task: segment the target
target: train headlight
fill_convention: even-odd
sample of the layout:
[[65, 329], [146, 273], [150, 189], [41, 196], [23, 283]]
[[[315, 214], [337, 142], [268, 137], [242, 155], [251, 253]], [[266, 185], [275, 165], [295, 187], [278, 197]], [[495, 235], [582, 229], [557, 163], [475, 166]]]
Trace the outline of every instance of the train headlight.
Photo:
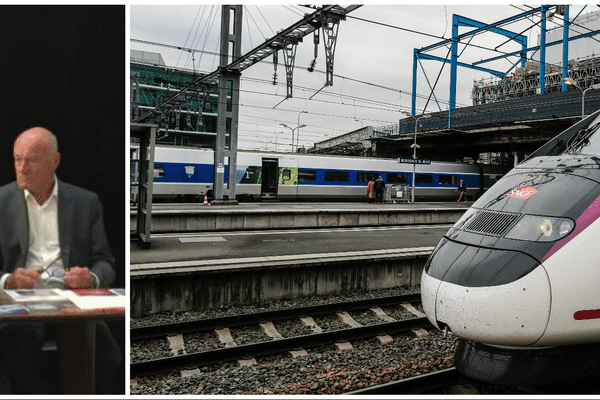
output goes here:
[[545, 218], [540, 228], [540, 229], [544, 236], [550, 238], [553, 232], [553, 227], [552, 223], [549, 219]]
[[526, 215], [506, 234], [506, 238], [512, 239], [532, 241], [539, 241], [543, 242], [559, 240], [568, 235], [573, 229], [575, 224], [572, 219]]

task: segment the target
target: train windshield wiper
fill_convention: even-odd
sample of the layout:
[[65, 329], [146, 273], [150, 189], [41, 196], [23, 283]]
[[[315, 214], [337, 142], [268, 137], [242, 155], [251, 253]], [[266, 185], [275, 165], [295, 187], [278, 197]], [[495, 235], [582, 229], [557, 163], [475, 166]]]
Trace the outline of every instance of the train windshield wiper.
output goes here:
[[565, 153], [576, 155], [600, 155], [600, 123], [599, 123], [584, 129], [580, 130], [567, 141]]

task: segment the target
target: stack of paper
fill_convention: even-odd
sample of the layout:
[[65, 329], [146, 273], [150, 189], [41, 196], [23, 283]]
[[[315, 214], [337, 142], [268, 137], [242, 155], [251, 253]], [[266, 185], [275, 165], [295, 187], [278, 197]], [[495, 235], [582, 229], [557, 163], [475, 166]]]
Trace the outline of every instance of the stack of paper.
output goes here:
[[122, 308], [126, 307], [126, 298], [123, 291], [119, 289], [75, 289], [73, 290], [60, 290], [63, 296], [67, 298], [76, 305], [79, 309], [97, 309], [118, 308]]
[[102, 309], [125, 308], [126, 304], [125, 289], [76, 289], [72, 290], [54, 289], [27, 289], [25, 290], [5, 290], [5, 293], [9, 295], [16, 303], [47, 303], [61, 301], [70, 301], [76, 306], [81, 309]]

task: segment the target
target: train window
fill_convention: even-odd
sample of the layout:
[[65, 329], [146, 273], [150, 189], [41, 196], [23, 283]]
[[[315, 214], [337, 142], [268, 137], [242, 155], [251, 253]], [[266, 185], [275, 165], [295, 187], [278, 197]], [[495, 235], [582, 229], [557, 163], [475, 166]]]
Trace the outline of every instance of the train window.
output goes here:
[[314, 170], [299, 170], [298, 173], [298, 179], [300, 182], [305, 181], [316, 181], [316, 171]]
[[282, 180], [285, 182], [290, 180], [291, 178], [291, 171], [289, 169], [286, 169], [282, 170]]
[[386, 183], [393, 184], [401, 184], [406, 183], [408, 182], [408, 178], [407, 174], [403, 173], [387, 173], [386, 178]]
[[575, 150], [577, 154], [590, 155], [600, 155], [600, 131], [597, 126], [592, 130], [594, 133], [588, 136], [586, 140], [582, 140], [580, 145], [580, 149]]
[[156, 178], [163, 178], [164, 176], [164, 167], [165, 166], [161, 165], [154, 164], [154, 172], [153, 177]]
[[324, 179], [328, 182], [349, 182], [349, 172], [347, 171], [325, 171]]
[[379, 173], [375, 172], [357, 172], [357, 182], [369, 182], [372, 177], [376, 179], [379, 175]]
[[456, 185], [457, 183], [457, 177], [454, 175], [439, 175], [439, 184], [442, 185]]
[[427, 174], [416, 174], [415, 181], [416, 184], [433, 184], [433, 175]]

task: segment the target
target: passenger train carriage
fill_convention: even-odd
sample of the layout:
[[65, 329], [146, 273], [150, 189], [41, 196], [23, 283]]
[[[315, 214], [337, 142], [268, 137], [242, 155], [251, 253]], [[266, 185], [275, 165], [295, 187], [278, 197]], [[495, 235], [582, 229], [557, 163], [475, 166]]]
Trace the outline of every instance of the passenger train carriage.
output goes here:
[[[348, 200], [361, 201], [366, 200], [366, 187], [370, 178], [381, 175], [387, 185], [394, 185], [400, 190], [412, 185], [412, 165], [399, 163], [397, 159], [388, 159], [360, 157], [245, 151], [238, 151], [236, 193], [239, 200], [277, 199], [282, 200]], [[154, 200], [202, 201], [205, 195], [213, 197], [212, 187], [214, 166], [214, 154], [212, 150], [177, 146], [157, 145], [155, 149], [154, 183], [153, 188]], [[416, 166], [415, 195], [416, 200], [446, 200], [459, 198], [456, 189], [462, 179], [468, 187], [467, 196], [472, 199], [493, 185], [501, 173], [501, 167], [492, 165], [472, 165], [465, 163], [433, 163]], [[134, 160], [131, 170], [133, 180], [138, 167]], [[227, 182], [228, 171], [225, 167], [225, 182]], [[132, 147], [133, 160], [137, 151]]]
[[479, 199], [444, 236], [425, 265], [421, 281], [423, 308], [430, 321], [440, 329], [452, 333], [461, 339], [453, 362], [460, 372], [472, 378], [492, 383], [510, 385], [542, 385], [600, 374], [600, 183], [600, 110], [565, 131], [543, 146], [514, 168]]

